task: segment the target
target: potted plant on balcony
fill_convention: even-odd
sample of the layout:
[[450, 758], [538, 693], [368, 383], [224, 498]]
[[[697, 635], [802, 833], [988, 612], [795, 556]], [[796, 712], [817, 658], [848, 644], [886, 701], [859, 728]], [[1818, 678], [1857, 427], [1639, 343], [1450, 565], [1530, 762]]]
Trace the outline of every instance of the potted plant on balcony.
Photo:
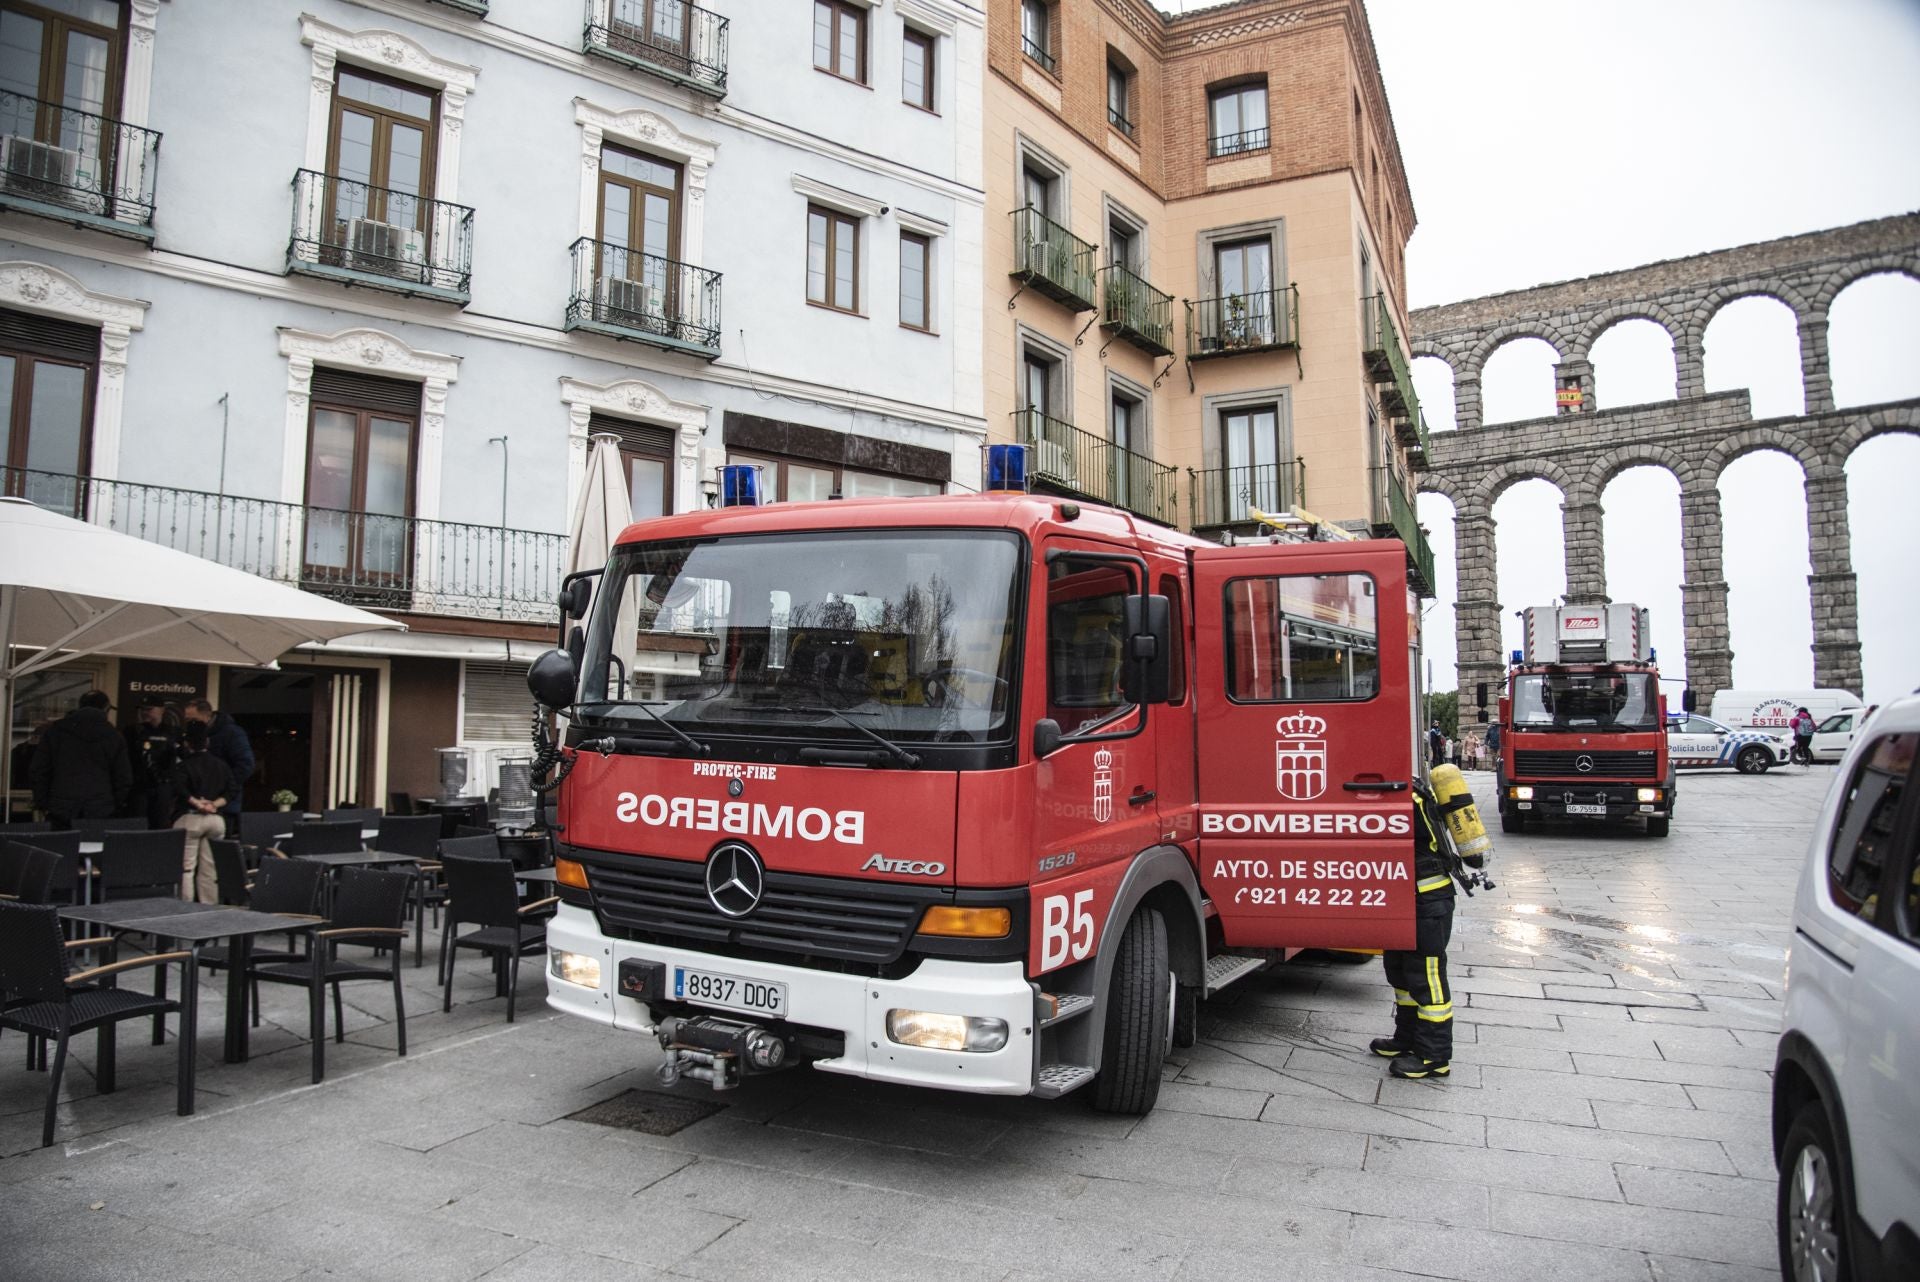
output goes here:
[[270, 795], [270, 800], [280, 812], [288, 812], [299, 800], [296, 794], [290, 790], [282, 788], [276, 791]]
[[1134, 278], [1122, 268], [1110, 268], [1106, 276], [1105, 296], [1106, 310], [1105, 320], [1110, 323], [1137, 329], [1142, 327], [1137, 313], [1139, 295]]
[[1223, 343], [1229, 349], [1247, 347], [1250, 342], [1247, 301], [1244, 295], [1235, 294], [1224, 299], [1222, 330]]

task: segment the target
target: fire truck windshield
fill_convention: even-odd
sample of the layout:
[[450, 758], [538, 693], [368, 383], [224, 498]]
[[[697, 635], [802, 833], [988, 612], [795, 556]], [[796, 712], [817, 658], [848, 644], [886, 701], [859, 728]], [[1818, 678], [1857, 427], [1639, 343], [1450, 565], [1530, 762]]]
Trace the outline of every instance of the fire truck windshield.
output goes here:
[[654, 716], [700, 735], [802, 735], [865, 745], [873, 739], [980, 744], [1010, 735], [1021, 543], [1005, 532], [940, 530], [775, 534], [651, 543], [616, 549], [597, 593], [584, 661], [580, 711], [589, 718], [630, 724], [638, 734], [664, 735]]
[[1514, 729], [1560, 731], [1641, 731], [1658, 729], [1657, 701], [1654, 696], [1654, 677], [1648, 673], [1554, 672], [1517, 675], [1513, 683], [1512, 722]]

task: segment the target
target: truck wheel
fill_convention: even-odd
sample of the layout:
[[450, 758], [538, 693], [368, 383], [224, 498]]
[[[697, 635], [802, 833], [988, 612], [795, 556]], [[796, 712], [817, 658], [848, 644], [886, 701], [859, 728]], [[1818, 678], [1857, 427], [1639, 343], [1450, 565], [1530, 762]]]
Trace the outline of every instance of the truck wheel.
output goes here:
[[1197, 1042], [1197, 1025], [1200, 991], [1196, 986], [1178, 985], [1175, 994], [1173, 1016], [1173, 1046], [1180, 1049], [1192, 1048]]
[[1761, 774], [1766, 772], [1771, 764], [1771, 753], [1761, 746], [1755, 745], [1743, 749], [1736, 758], [1736, 766], [1739, 772], [1749, 774]]
[[1121, 938], [1109, 985], [1101, 1067], [1094, 1085], [1092, 1101], [1095, 1110], [1139, 1116], [1150, 1112], [1157, 1099], [1170, 1028], [1168, 986], [1171, 974], [1165, 921], [1157, 910], [1143, 905], [1131, 918]]
[[1657, 838], [1663, 838], [1669, 835], [1670, 823], [1670, 817], [1650, 817], [1647, 821], [1647, 836]]
[[1500, 817], [1502, 833], [1512, 834], [1524, 832], [1525, 822], [1523, 817], [1516, 813], [1503, 811]]
[[1821, 1104], [1815, 1099], [1797, 1114], [1788, 1129], [1780, 1156], [1776, 1224], [1779, 1258], [1783, 1278], [1799, 1282], [1851, 1277], [1847, 1237], [1852, 1213], [1831, 1129]]

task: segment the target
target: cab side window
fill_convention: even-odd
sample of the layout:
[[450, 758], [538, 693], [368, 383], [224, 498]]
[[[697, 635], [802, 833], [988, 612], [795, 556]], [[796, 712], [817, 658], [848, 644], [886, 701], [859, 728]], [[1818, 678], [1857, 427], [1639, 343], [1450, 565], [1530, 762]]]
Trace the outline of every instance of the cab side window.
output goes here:
[[1315, 702], [1367, 700], [1379, 691], [1379, 653], [1376, 584], [1365, 574], [1326, 574], [1234, 579], [1227, 584], [1227, 693], [1236, 702]]
[[1125, 705], [1121, 684], [1123, 665], [1123, 601], [1133, 588], [1130, 573], [1110, 562], [1066, 556], [1053, 558], [1048, 567], [1047, 627], [1048, 713], [1070, 732]]
[[[1888, 735], [1875, 741], [1858, 763], [1846, 785], [1828, 858], [1828, 893], [1834, 904], [1870, 923], [1879, 924], [1882, 882], [1889, 866], [1909, 874], [1914, 861], [1915, 830], [1911, 820], [1902, 826], [1902, 803], [1910, 788], [1919, 734]], [[1912, 939], [1914, 889], [1902, 887], [1906, 934]]]
[[1159, 593], [1168, 599], [1172, 638], [1171, 668], [1168, 686], [1169, 705], [1178, 706], [1184, 703], [1186, 691], [1186, 675], [1184, 645], [1186, 633], [1186, 620], [1182, 588], [1179, 579], [1172, 575], [1162, 575], [1159, 584]]

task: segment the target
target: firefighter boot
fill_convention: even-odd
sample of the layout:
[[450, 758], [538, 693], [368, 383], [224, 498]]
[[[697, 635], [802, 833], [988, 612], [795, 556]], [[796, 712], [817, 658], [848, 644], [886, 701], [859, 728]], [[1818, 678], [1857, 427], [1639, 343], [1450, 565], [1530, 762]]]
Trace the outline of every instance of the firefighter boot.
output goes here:
[[1432, 1077], [1447, 1077], [1450, 1072], [1450, 1063], [1445, 1060], [1435, 1060], [1425, 1059], [1411, 1052], [1399, 1056], [1390, 1063], [1388, 1070], [1391, 1076], [1403, 1079], [1416, 1080]]
[[1391, 1037], [1372, 1039], [1368, 1049], [1374, 1054], [1390, 1060], [1409, 1053], [1414, 1047], [1417, 1022], [1417, 1005], [1408, 990], [1395, 986], [1395, 1031]]

